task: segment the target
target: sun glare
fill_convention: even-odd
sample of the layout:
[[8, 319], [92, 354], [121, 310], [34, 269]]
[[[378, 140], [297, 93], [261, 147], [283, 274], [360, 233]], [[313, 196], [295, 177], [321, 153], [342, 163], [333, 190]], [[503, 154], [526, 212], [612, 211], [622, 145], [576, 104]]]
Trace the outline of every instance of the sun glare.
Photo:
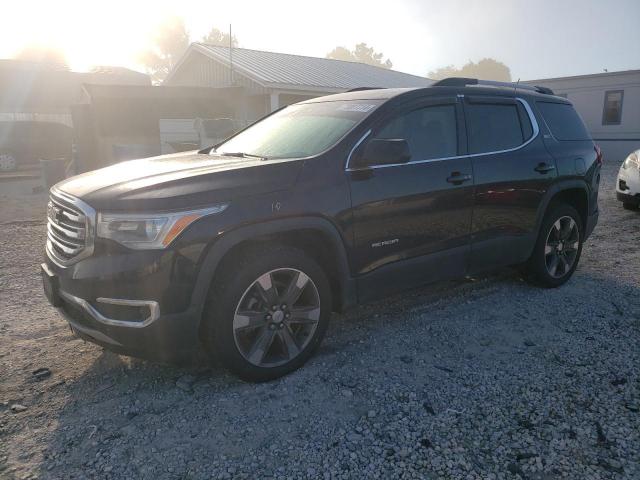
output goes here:
[[119, 65], [140, 69], [137, 59], [140, 52], [148, 45], [151, 29], [162, 17], [163, 11], [144, 6], [144, 2], [110, 2], [106, 3], [80, 2], [16, 2], [3, 13], [3, 18], [12, 20], [4, 23], [0, 44], [0, 57], [5, 58], [13, 57], [26, 47], [37, 45], [61, 52], [72, 70], [85, 71], [96, 65]]

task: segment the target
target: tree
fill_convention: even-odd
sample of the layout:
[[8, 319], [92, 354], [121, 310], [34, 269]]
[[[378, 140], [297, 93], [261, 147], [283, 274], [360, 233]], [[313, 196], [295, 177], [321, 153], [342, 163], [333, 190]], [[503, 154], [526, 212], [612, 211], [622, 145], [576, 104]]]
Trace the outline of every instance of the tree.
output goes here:
[[48, 46], [37, 44], [30, 44], [23, 48], [15, 57], [18, 60], [54, 65], [64, 68], [66, 70], [68, 69], [68, 65], [66, 57], [62, 51]]
[[449, 77], [462, 77], [475, 78], [483, 80], [506, 81], [511, 81], [511, 75], [509, 67], [501, 62], [491, 58], [484, 58], [476, 63], [470, 61], [459, 69], [452, 65], [446, 66], [433, 71], [429, 72], [428, 77], [432, 79], [437, 80]]
[[354, 54], [351, 51], [344, 47], [338, 46], [326, 55], [326, 58], [345, 61], [350, 61], [355, 62], [357, 61]]
[[170, 17], [163, 21], [159, 26], [153, 37], [153, 46], [141, 55], [140, 59], [155, 83], [161, 82], [168, 74], [189, 46], [190, 39], [183, 20], [177, 17]]
[[[221, 31], [217, 28], [212, 28], [208, 34], [202, 38], [202, 42], [207, 44], [219, 46], [229, 47], [229, 33]], [[233, 47], [238, 47], [238, 42], [236, 37], [232, 36], [231, 42]]]
[[383, 60], [383, 53], [376, 53], [373, 48], [363, 42], [356, 45], [354, 50], [350, 50], [340, 45], [327, 54], [326, 58], [363, 63], [389, 69], [392, 68], [392, 63], [389, 59]]

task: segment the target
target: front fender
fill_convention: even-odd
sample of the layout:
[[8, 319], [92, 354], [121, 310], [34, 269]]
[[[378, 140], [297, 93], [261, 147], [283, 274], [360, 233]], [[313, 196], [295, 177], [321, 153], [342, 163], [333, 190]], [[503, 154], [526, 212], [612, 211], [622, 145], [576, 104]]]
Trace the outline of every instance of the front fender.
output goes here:
[[239, 227], [223, 233], [214, 240], [209, 247], [200, 268], [191, 300], [191, 305], [201, 316], [210, 286], [220, 262], [233, 247], [246, 240], [254, 239], [265, 235], [278, 234], [300, 230], [315, 230], [325, 235], [332, 243], [333, 250], [336, 254], [336, 261], [340, 283], [340, 304], [345, 307], [357, 303], [354, 283], [351, 279], [345, 244], [336, 227], [329, 221], [321, 217], [296, 217], [292, 218], [277, 219]]

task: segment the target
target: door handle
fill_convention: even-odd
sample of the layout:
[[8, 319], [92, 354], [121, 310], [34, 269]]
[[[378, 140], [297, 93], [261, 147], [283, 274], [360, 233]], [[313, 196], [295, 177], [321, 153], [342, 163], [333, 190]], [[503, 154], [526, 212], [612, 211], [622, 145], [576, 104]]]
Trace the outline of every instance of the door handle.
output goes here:
[[472, 176], [469, 174], [465, 174], [458, 172], [452, 172], [450, 176], [447, 178], [447, 182], [455, 185], [459, 185], [465, 182], [472, 180]]
[[541, 174], [545, 174], [555, 169], [555, 166], [547, 164], [548, 163], [541, 162], [533, 169]]

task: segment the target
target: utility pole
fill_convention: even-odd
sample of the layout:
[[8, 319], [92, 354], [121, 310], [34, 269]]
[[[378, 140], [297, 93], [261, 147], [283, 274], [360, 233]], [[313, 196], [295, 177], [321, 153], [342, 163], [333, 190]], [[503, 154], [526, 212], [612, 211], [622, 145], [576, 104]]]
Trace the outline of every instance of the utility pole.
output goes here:
[[232, 31], [232, 27], [230, 23], [229, 26], [229, 51], [230, 73], [230, 82], [232, 86], [234, 83], [233, 62], [233, 50]]

